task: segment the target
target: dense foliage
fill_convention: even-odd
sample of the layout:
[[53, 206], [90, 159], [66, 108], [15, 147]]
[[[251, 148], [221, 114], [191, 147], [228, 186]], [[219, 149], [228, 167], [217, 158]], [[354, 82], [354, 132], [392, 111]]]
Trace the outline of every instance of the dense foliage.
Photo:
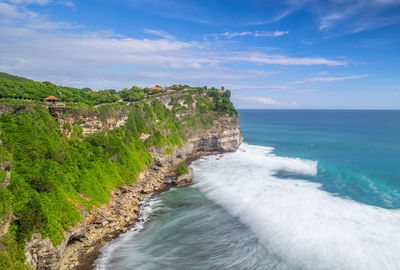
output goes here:
[[29, 100], [42, 101], [45, 97], [52, 96], [56, 97], [62, 102], [75, 103], [79, 103], [91, 105], [95, 105], [105, 103], [111, 103], [116, 102], [122, 99], [135, 101], [144, 98], [148, 91], [135, 86], [130, 89], [125, 89], [119, 92], [113, 89], [94, 91], [88, 88], [75, 88], [59, 86], [53, 84], [49, 82], [38, 82], [4, 73], [0, 73], [0, 98], [28, 99]]
[[231, 114], [231, 115], [237, 113], [235, 108], [230, 100], [231, 93], [229, 89], [220, 94], [219, 91], [213, 89], [207, 92], [208, 96], [210, 96], [214, 98], [215, 105], [214, 109], [217, 111], [222, 111]]
[[[49, 96], [54, 96], [58, 98], [60, 102], [65, 102], [69, 104], [76, 104], [97, 105], [107, 103], [113, 103], [121, 101], [126, 101], [130, 102], [139, 101], [150, 96], [165, 93], [167, 90], [157, 89], [143, 88], [136, 86], [118, 91], [110, 89], [94, 91], [89, 88], [77, 88], [58, 86], [50, 82], [39, 82], [16, 76], [0, 72], [0, 102], [23, 104], [21, 105], [29, 104], [26, 100], [40, 102], [45, 98]], [[229, 105], [229, 99], [230, 93], [229, 90], [224, 92], [227, 98], [223, 96], [216, 106], [224, 111], [228, 111], [232, 110], [233, 106]], [[191, 90], [196, 90], [200, 91], [207, 90], [207, 86], [201, 87], [193, 87], [186, 85], [173, 85], [169, 88], [176, 91]], [[212, 87], [209, 91], [211, 95], [217, 98], [219, 97], [217, 88]]]
[[180, 175], [187, 174], [188, 172], [188, 167], [186, 163], [184, 162], [180, 162], [176, 168], [175, 167], [175, 172], [178, 176]]
[[[96, 109], [100, 115], [100, 119], [108, 116], [113, 109], [123, 106], [129, 109], [129, 114], [125, 125], [104, 133], [94, 133], [86, 136], [82, 136], [82, 126], [65, 124], [62, 128], [72, 131], [70, 138], [64, 136], [57, 121], [44, 106], [30, 106], [14, 115], [8, 114], [0, 115], [0, 129], [1, 133], [0, 158], [0, 184], [6, 177], [6, 171], [11, 169], [11, 180], [6, 189], [0, 189], [0, 228], [13, 217], [13, 221], [7, 232], [0, 237], [0, 269], [25, 269], [24, 243], [36, 232], [41, 233], [43, 237], [49, 237], [57, 246], [62, 240], [64, 231], [77, 224], [82, 218], [79, 209], [85, 207], [90, 209], [110, 200], [110, 190], [128, 183], [133, 183], [140, 172], [151, 165], [153, 160], [148, 150], [153, 146], [161, 147], [166, 155], [172, 154], [174, 146], [181, 146], [186, 141], [185, 132], [199, 128], [208, 128], [215, 119], [226, 113], [237, 113], [229, 100], [230, 92], [226, 91], [221, 93], [215, 89], [207, 91], [202, 87], [183, 92], [179, 100], [171, 97], [172, 110], [168, 109], [156, 99], [137, 102], [128, 106], [123, 103], [104, 105]], [[35, 99], [61, 91], [65, 99], [94, 104], [98, 102], [102, 103], [121, 97], [124, 101], [142, 100], [151, 89], [142, 89], [135, 87], [118, 92], [114, 90], [106, 90], [98, 94], [90, 90], [60, 87], [49, 83], [40, 83], [6, 74], [0, 74], [0, 94], [5, 94], [10, 85], [20, 95]], [[187, 165], [183, 163], [178, 165], [176, 174], [187, 173]], [[152, 135], [144, 141], [138, 139], [144, 133]]]

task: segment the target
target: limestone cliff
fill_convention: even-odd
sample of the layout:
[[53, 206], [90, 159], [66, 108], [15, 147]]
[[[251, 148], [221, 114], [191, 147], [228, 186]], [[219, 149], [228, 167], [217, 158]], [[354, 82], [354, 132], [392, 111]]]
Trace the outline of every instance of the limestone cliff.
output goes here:
[[[82, 132], [84, 136], [89, 134], [102, 132], [106, 133], [109, 131], [119, 127], [125, 125], [127, 119], [130, 112], [129, 106], [137, 102], [126, 102], [126, 105], [112, 110], [102, 110], [102, 108], [107, 106], [97, 106], [98, 110], [94, 110], [86, 108], [69, 108], [52, 106], [48, 107], [50, 114], [54, 116], [59, 124], [65, 136], [70, 137], [73, 125], [77, 125], [82, 128]], [[158, 96], [146, 101], [149, 103], [154, 100], [158, 100], [169, 109], [173, 109], [173, 105], [171, 105], [171, 100], [177, 101], [179, 106], [190, 109], [196, 108], [196, 100], [194, 100], [192, 105], [185, 104], [181, 97], [185, 92], [177, 93]], [[0, 114], [5, 113], [13, 113], [24, 108], [23, 106], [15, 106], [11, 107], [6, 104], [0, 104]], [[175, 113], [178, 120], [181, 115], [180, 113]]]
[[[192, 160], [198, 156], [227, 152], [236, 151], [243, 139], [240, 129], [240, 124], [237, 115], [224, 114], [212, 122], [209, 127], [185, 131], [187, 139], [183, 145], [172, 147], [167, 155], [166, 152], [167, 146], [161, 147], [152, 146], [149, 150], [154, 160], [153, 165], [141, 173], [136, 183], [123, 186], [112, 191], [111, 201], [89, 212], [84, 207], [80, 210], [85, 219], [64, 233], [64, 239], [59, 245], [54, 246], [49, 238], [42, 238], [40, 234], [35, 233], [30, 241], [26, 244], [25, 251], [28, 264], [37, 269], [79, 269], [85, 260], [90, 264], [93, 260], [99, 247], [108, 241], [116, 237], [119, 233], [127, 231], [139, 218], [140, 202], [148, 196], [167, 189], [171, 186], [178, 186], [191, 181], [191, 175], [178, 178], [174, 175], [174, 169], [179, 162]], [[118, 109], [111, 115], [101, 116], [101, 113], [88, 110], [81, 110], [53, 107], [48, 110], [54, 116], [66, 136], [70, 137], [71, 133], [66, 124], [79, 125], [83, 128], [83, 134], [102, 132], [124, 125], [128, 116], [129, 111], [125, 108]], [[172, 110], [171, 100], [178, 99], [177, 101], [181, 107], [189, 108], [189, 111], [196, 108], [196, 102], [185, 104], [179, 100], [179, 95], [158, 97], [160, 102]], [[178, 119], [185, 114], [185, 110], [175, 114]], [[141, 139], [145, 140], [149, 135], [141, 134]]]

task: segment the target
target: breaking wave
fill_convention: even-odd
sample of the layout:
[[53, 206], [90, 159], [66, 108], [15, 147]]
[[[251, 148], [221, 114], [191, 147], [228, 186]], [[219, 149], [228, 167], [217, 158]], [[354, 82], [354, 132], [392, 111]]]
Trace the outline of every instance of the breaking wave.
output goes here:
[[[400, 261], [400, 211], [363, 204], [349, 199], [337, 196], [321, 189], [321, 184], [300, 180], [306, 176], [315, 176], [318, 172], [318, 163], [315, 161], [277, 156], [273, 154], [273, 148], [243, 144], [237, 152], [218, 157], [210, 156], [197, 161], [193, 165], [198, 188], [210, 199], [223, 207], [236, 217], [252, 231], [267, 250], [287, 263], [285, 269], [290, 265], [305, 269], [399, 269]], [[277, 176], [280, 171], [290, 173], [290, 177], [282, 179]]]

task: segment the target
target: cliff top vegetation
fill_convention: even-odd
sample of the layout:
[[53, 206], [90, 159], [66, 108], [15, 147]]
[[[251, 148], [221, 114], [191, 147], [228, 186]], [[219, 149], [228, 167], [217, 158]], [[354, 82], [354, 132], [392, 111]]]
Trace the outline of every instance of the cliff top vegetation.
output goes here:
[[104, 104], [123, 102], [133, 102], [142, 100], [154, 96], [168, 94], [188, 90], [200, 90], [219, 91], [212, 86], [209, 90], [207, 86], [199, 87], [194, 87], [187, 85], [179, 85], [175, 84], [168, 87], [140, 87], [135, 85], [118, 91], [114, 89], [108, 89], [95, 91], [89, 88], [76, 88], [63, 86], [59, 86], [47, 81], [43, 82], [34, 81], [29, 79], [0, 72], [0, 102], [7, 103], [24, 104], [34, 103], [40, 105], [46, 97], [51, 96], [57, 97], [59, 102], [63, 102], [67, 106], [86, 106], [84, 105], [94, 106]]

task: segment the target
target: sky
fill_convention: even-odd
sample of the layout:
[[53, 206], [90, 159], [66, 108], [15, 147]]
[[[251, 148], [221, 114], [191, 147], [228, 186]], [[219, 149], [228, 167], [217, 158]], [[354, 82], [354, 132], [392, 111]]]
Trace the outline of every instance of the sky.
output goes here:
[[312, 109], [400, 109], [400, 0], [283, 0], [279, 1], [241, 0], [69, 0], [0, 0], [0, 71], [41, 81], [47, 81], [66, 86], [120, 90], [133, 85], [146, 86], [180, 84], [188, 84], [194, 86], [224, 87], [232, 91], [232, 100], [237, 108]]

